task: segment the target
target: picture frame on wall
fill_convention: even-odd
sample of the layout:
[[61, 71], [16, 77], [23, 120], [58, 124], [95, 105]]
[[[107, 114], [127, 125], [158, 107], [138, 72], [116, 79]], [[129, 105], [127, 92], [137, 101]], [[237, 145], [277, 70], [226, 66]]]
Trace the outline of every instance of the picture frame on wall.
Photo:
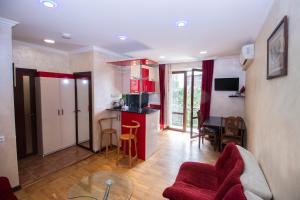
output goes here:
[[288, 71], [288, 18], [286, 15], [281, 21], [273, 32], [270, 36], [267, 41], [267, 79], [272, 79], [277, 77], [286, 76]]

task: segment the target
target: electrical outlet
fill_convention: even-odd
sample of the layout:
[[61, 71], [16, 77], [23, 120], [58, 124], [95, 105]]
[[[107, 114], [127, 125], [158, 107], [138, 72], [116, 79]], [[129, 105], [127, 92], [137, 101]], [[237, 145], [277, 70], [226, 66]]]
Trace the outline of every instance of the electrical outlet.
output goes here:
[[2, 142], [3, 144], [5, 140], [5, 136], [0, 136], [0, 145]]

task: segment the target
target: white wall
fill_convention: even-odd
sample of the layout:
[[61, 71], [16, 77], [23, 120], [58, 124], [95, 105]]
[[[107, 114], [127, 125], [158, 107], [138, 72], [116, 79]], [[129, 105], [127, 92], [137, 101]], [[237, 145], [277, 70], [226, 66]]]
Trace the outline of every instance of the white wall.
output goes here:
[[1, 75], [0, 82], [0, 135], [5, 137], [5, 141], [0, 144], [0, 176], [4, 176], [9, 178], [12, 187], [18, 186], [19, 182], [17, 162], [16, 141], [15, 127], [14, 102], [13, 98], [12, 59], [12, 33], [11, 28], [14, 24], [14, 22], [10, 22], [0, 17], [0, 71]]
[[[248, 147], [253, 152], [260, 164], [268, 181], [274, 195], [274, 199], [291, 200], [300, 200], [300, 156], [299, 152], [300, 138], [300, 125], [299, 121], [300, 107], [300, 58], [299, 54], [300, 50], [300, 28], [299, 24], [300, 20], [300, 0], [275, 0], [272, 9], [256, 41], [256, 53], [254, 62], [249, 68], [246, 73], [246, 120], [248, 131]], [[267, 39], [285, 15], [288, 15], [289, 21], [289, 38], [288, 75], [270, 80], [266, 80], [267, 56]]]
[[[239, 77], [239, 89], [245, 84], [245, 73], [240, 66], [239, 61], [239, 56], [232, 56], [230, 57], [222, 57], [215, 59], [214, 66], [213, 83], [212, 90], [211, 105], [210, 116], [224, 116], [222, 117], [230, 116], [238, 116], [245, 117], [244, 110], [244, 98], [229, 98], [228, 96], [236, 92], [220, 91], [214, 91], [214, 78], [228, 78]], [[172, 104], [171, 98], [172, 88], [170, 77], [173, 71], [189, 71], [193, 68], [202, 68], [202, 62], [189, 62], [191, 63], [186, 63], [166, 64], [166, 75], [167, 73], [166, 82], [166, 97], [167, 101], [166, 109], [165, 113], [167, 113], [167, 124], [170, 124], [171, 110], [168, 105]]]
[[245, 84], [245, 73], [242, 69], [240, 65], [238, 56], [232, 57], [225, 57], [216, 59], [214, 63], [213, 85], [212, 88], [211, 104], [210, 115], [213, 116], [224, 116], [222, 117], [231, 116], [239, 116], [244, 117], [244, 98], [229, 98], [228, 96], [233, 94], [236, 92], [228, 91], [214, 91], [214, 78], [232, 78], [239, 77], [239, 89]]

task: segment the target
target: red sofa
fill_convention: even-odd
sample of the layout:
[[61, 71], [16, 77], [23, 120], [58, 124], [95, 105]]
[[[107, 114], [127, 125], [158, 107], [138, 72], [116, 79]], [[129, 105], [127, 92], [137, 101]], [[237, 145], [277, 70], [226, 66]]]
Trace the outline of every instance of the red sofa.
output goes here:
[[0, 177], [0, 200], [17, 200], [17, 199], [13, 192], [12, 191], [11, 186], [8, 179], [5, 177]]
[[163, 196], [171, 200], [241, 200], [246, 200], [240, 180], [240, 175], [242, 174], [244, 167], [244, 163], [242, 158], [237, 147], [232, 143], [226, 145], [226, 147], [218, 160], [215, 165], [193, 162], [186, 162], [181, 165], [180, 169], [174, 184], [170, 187], [166, 188], [163, 193]]

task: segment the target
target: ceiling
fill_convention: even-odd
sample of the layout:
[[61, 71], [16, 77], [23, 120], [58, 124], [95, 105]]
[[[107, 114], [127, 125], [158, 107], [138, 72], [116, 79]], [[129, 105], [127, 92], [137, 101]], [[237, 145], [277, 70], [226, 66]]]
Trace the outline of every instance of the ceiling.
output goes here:
[[[108, 0], [104, 1], [98, 0], [55, 0], [59, 6], [55, 8], [46, 8], [37, 0], [0, 0], [0, 16], [20, 22], [13, 30], [13, 39], [48, 46], [62, 50], [71, 51], [86, 46], [94, 45], [113, 52], [131, 57], [145, 57], [162, 62], [184, 62], [219, 56], [228, 56], [238, 54], [242, 45], [255, 41], [274, 0], [155, 0]], [[189, 23], [183, 28], [176, 27], [176, 21], [184, 19]], [[72, 37], [69, 41], [62, 38], [60, 33], [70, 33]], [[56, 43], [52, 45], [43, 43], [44, 38], [54, 39]], [[129, 38], [124, 41], [118, 39], [118, 35], [125, 35]], [[204, 50], [209, 52], [203, 56], [199, 53]], [[159, 56], [165, 56], [164, 60]]]

